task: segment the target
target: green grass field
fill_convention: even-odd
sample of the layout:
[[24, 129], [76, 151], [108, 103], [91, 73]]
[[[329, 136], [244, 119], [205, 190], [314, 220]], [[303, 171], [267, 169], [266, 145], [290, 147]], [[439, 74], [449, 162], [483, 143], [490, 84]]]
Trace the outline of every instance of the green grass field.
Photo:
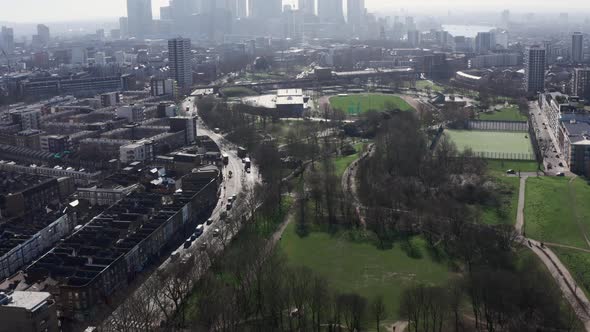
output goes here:
[[352, 155], [346, 156], [339, 156], [333, 159], [334, 165], [335, 173], [338, 177], [342, 177], [345, 171], [349, 166], [354, 161], [359, 158], [359, 154], [362, 153], [363, 147], [368, 143], [358, 143], [354, 146], [356, 153]]
[[417, 259], [411, 258], [401, 249], [399, 243], [394, 244], [394, 249], [380, 250], [368, 242], [353, 242], [347, 239], [341, 234], [333, 236], [329, 234], [320, 232], [313, 232], [306, 237], [300, 238], [295, 231], [295, 224], [291, 223], [282, 237], [280, 248], [286, 253], [289, 264], [308, 267], [326, 278], [333, 290], [344, 292], [357, 292], [370, 300], [378, 295], [383, 295], [386, 301], [388, 316], [388, 320], [396, 320], [402, 291], [407, 287], [417, 283], [434, 284], [438, 285], [446, 282], [449, 278], [450, 274], [447, 264], [443, 262], [439, 263], [432, 259], [427, 251], [425, 241], [420, 238], [415, 238], [411, 241], [415, 247], [420, 249], [423, 258]]
[[520, 179], [517, 177], [513, 177], [498, 176], [494, 179], [498, 187], [497, 191], [500, 196], [500, 203], [498, 207], [487, 207], [485, 206], [481, 207], [482, 216], [482, 221], [487, 224], [494, 225], [502, 224], [511, 225], [515, 224], [518, 206], [518, 198], [520, 183]]
[[583, 232], [587, 234], [590, 227], [590, 204], [587, 203], [590, 196], [590, 186], [583, 180], [579, 178], [570, 183], [568, 178], [542, 177], [540, 178], [528, 178], [526, 190], [525, 223], [526, 235], [537, 240], [567, 245], [587, 249], [589, 248], [583, 236]]
[[397, 96], [382, 94], [353, 94], [355, 95], [341, 96], [335, 96], [330, 98], [330, 103], [333, 108], [341, 110], [349, 114], [364, 113], [370, 110], [381, 111], [388, 110], [388, 105], [393, 109], [399, 109], [403, 111], [413, 111], [414, 109], [406, 102], [401, 98]]
[[444, 87], [433, 82], [428, 80], [420, 80], [416, 81], [416, 89], [421, 90], [425, 90], [429, 87], [432, 92], [442, 92], [444, 89]]
[[511, 160], [491, 159], [486, 160], [489, 170], [494, 173], [500, 173], [505, 174], [506, 171], [510, 169], [522, 172], [536, 172], [538, 169], [538, 165], [536, 161], [518, 160]]
[[481, 113], [477, 116], [479, 120], [494, 121], [527, 121], [527, 117], [519, 111], [518, 107], [514, 106], [510, 106], [501, 109], [500, 111]]
[[553, 247], [552, 249], [569, 270], [573, 277], [577, 282], [579, 286], [583, 288], [587, 296], [590, 295], [590, 253], [564, 248]]
[[238, 97], [255, 96], [260, 94], [251, 89], [244, 87], [229, 87], [221, 89], [221, 91], [225, 96], [230, 97]]
[[[511, 154], [516, 155], [520, 154], [525, 155], [534, 155], [532, 144], [527, 133], [517, 132], [506, 132], [466, 130], [445, 130], [445, 136], [451, 139], [456, 145], [459, 150], [464, 150], [470, 147], [474, 152], [491, 154], [498, 153]], [[505, 158], [508, 159], [522, 159], [520, 158]]]

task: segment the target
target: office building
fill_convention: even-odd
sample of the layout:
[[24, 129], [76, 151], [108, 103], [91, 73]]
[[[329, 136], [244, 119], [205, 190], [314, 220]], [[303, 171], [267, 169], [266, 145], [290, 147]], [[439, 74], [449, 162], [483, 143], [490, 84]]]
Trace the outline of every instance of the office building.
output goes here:
[[235, 0], [236, 2], [236, 12], [234, 13], [236, 18], [244, 18], [248, 16], [248, 0]]
[[171, 77], [175, 80], [180, 88], [185, 90], [190, 88], [192, 84], [191, 48], [191, 40], [186, 38], [176, 38], [168, 41], [169, 63]]
[[322, 22], [331, 23], [340, 23], [344, 20], [343, 7], [343, 0], [318, 0], [318, 16]]
[[135, 37], [144, 37], [151, 33], [151, 28], [153, 23], [152, 10], [152, 5], [151, 0], [127, 0], [127, 4], [128, 24], [129, 35]]
[[314, 16], [316, 11], [316, 5], [315, 0], [299, 0], [298, 3], [298, 10], [302, 11], [304, 15], [309, 16]]
[[590, 100], [590, 68], [575, 68], [572, 83], [572, 94], [575, 96], [581, 97], [587, 100]]
[[533, 94], [544, 91], [546, 55], [545, 49], [537, 46], [527, 47], [525, 53], [524, 59], [525, 71], [525, 91], [528, 93]]
[[358, 33], [361, 31], [365, 24], [365, 0], [347, 0], [347, 23], [352, 26], [353, 32]]
[[494, 48], [495, 44], [494, 37], [493, 33], [489, 32], [479, 32], [476, 37], [475, 44], [475, 49], [476, 53], [480, 54], [484, 54], [487, 53]]
[[47, 45], [49, 43], [50, 39], [50, 28], [43, 24], [39, 24], [38, 26], [37, 24], [37, 38], [39, 42], [43, 45]]
[[127, 17], [122, 17], [120, 18], [119, 19], [119, 24], [120, 36], [123, 37], [128, 37], [129, 35], [129, 21]]
[[408, 43], [412, 46], [414, 47], [418, 47], [420, 45], [421, 39], [421, 32], [417, 30], [409, 30], [407, 34]]
[[10, 294], [0, 293], [0, 318], [1, 324], [0, 331], [38, 332], [57, 332], [60, 330], [58, 325], [56, 305], [50, 293], [44, 292], [16, 291]]
[[71, 50], [71, 64], [76, 65], [81, 65], [83, 66], [87, 64], [88, 55], [87, 53], [87, 49], [82, 47], [76, 47]]
[[277, 18], [281, 15], [282, 11], [282, 0], [249, 0], [249, 15], [254, 18], [267, 20], [270, 19]]
[[575, 32], [572, 36], [572, 61], [575, 63], [581, 63], [584, 61], [583, 42], [583, 34], [580, 32]]
[[4, 26], [1, 28], [0, 35], [0, 47], [6, 52], [12, 52], [14, 49], [14, 32], [13, 28], [9, 28]]

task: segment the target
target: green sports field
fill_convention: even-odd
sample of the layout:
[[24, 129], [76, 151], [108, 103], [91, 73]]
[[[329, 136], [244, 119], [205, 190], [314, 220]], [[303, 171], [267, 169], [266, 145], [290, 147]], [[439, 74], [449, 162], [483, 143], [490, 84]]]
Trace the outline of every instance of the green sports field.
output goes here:
[[370, 110], [383, 111], [397, 109], [404, 111], [412, 111], [414, 110], [408, 103], [398, 96], [383, 94], [353, 94], [355, 95], [337, 96], [331, 97], [329, 100], [332, 107], [343, 111], [348, 114], [361, 114]]
[[532, 160], [534, 154], [532, 144], [527, 133], [521, 132], [501, 132], [493, 131], [459, 130], [445, 130], [445, 136], [453, 141], [459, 150], [463, 150], [470, 148], [475, 152], [483, 154], [483, 157], [497, 159], [530, 159], [522, 157], [530, 156]]

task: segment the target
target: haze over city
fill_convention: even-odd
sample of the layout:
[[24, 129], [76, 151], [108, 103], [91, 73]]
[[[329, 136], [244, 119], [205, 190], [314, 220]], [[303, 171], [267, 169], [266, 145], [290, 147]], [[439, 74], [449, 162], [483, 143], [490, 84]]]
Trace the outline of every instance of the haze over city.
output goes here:
[[0, 332], [151, 332], [174, 331], [257, 332], [428, 332], [537, 331], [590, 332], [590, 3], [581, 1], [377, 0], [0, 0]]

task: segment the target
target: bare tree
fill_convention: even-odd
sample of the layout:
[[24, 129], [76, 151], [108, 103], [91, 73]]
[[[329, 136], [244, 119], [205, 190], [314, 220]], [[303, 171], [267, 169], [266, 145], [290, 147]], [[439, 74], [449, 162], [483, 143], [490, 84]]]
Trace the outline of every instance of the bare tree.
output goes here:
[[377, 328], [377, 332], [380, 332], [380, 324], [386, 317], [386, 308], [383, 296], [381, 295], [380, 295], [373, 299], [373, 300], [370, 305], [370, 309], [372, 317], [376, 320], [375, 321]]

